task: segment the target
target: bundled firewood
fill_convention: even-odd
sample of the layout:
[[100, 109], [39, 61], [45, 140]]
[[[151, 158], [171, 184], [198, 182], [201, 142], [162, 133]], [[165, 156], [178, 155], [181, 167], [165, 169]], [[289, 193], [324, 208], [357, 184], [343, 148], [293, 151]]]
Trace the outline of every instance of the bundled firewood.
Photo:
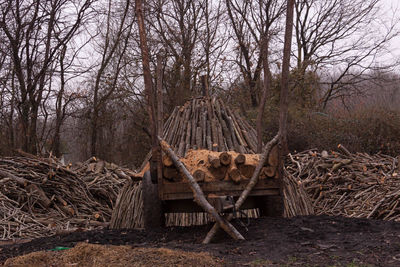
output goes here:
[[323, 151], [311, 150], [299, 153], [289, 155], [286, 162], [285, 175], [290, 177], [302, 185], [312, 200], [316, 214], [339, 215], [350, 217], [363, 218], [369, 218], [400, 221], [400, 156], [397, 158], [381, 154], [371, 155], [364, 153], [351, 153], [341, 145], [339, 145], [340, 152], [334, 151], [329, 152]]
[[113, 207], [120, 188], [122, 188], [124, 181], [130, 177], [125, 171], [122, 175], [116, 175], [115, 172], [120, 173], [123, 169], [115, 167], [113, 171], [98, 167], [84, 172], [83, 170], [74, 171], [69, 166], [65, 166], [52, 157], [42, 158], [24, 153], [24, 157], [10, 157], [0, 158], [0, 219], [1, 239], [7, 239], [20, 237], [29, 238], [49, 235], [59, 232], [75, 230], [81, 228], [89, 229], [93, 227], [106, 226], [110, 220]]
[[116, 208], [114, 208], [110, 223], [110, 228], [115, 229], [144, 228], [143, 205], [142, 186], [141, 182], [127, 181], [124, 186], [120, 192], [116, 201]]

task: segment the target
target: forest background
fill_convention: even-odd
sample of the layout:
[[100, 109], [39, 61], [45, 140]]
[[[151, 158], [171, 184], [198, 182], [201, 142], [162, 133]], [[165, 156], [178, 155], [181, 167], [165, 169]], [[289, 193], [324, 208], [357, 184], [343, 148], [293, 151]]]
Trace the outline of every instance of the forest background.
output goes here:
[[[0, 155], [12, 155], [18, 148], [30, 153], [63, 155], [67, 161], [82, 161], [93, 155], [131, 168], [138, 167], [150, 148], [149, 125], [146, 107], [138, 32], [135, 14], [135, 2], [131, 0], [16, 0], [2, 0], [0, 6]], [[400, 30], [398, 5], [388, 0], [297, 0], [295, 6], [295, 14], [290, 75], [288, 142], [291, 151], [315, 148], [330, 150], [342, 142], [349, 150], [373, 153], [398, 154], [400, 150], [400, 109], [399, 36]], [[286, 0], [223, 0], [150, 0], [145, 2], [145, 14], [152, 72], [155, 81], [157, 57], [162, 58], [164, 114], [166, 119], [175, 106], [183, 104], [192, 97], [202, 95], [202, 76], [207, 77], [211, 95], [221, 98], [256, 127], [261, 138], [265, 141], [273, 137], [278, 130], [278, 112]]]

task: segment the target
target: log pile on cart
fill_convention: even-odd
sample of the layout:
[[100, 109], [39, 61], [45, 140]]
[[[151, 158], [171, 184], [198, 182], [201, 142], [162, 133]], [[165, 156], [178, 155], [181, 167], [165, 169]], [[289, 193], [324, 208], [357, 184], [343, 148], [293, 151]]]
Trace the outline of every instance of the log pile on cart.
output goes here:
[[[233, 164], [238, 154], [240, 154], [239, 159], [247, 156], [248, 160], [252, 161], [252, 164], [239, 164], [244, 172], [247, 167], [246, 173], [249, 178], [249, 172], [255, 168], [256, 146], [256, 132], [248, 123], [226, 106], [221, 100], [214, 98], [210, 100], [204, 97], [198, 97], [186, 102], [183, 106], [175, 108], [164, 125], [163, 138], [171, 147], [176, 154], [184, 160], [197, 179], [212, 180], [223, 180], [233, 176], [237, 179], [242, 179], [246, 176], [241, 175], [238, 168], [233, 169]], [[143, 199], [141, 182], [131, 182], [125, 185], [118, 198], [110, 224], [112, 228], [143, 228]], [[185, 226], [205, 224], [213, 220], [210, 215], [204, 212], [197, 213], [166, 213], [166, 226]], [[178, 171], [169, 157], [163, 157], [163, 177], [169, 182], [181, 182], [186, 180], [179, 171]], [[140, 179], [149, 168], [149, 160], [152, 153], [148, 153], [136, 178]], [[258, 217], [258, 210], [248, 210], [247, 217]], [[232, 162], [231, 155], [226, 151], [236, 151]], [[189, 162], [198, 157], [197, 162]]]
[[[175, 108], [165, 124], [162, 138], [179, 158], [192, 176], [200, 183], [211, 183], [215, 181], [228, 181], [234, 184], [242, 184], [242, 191], [253, 174], [259, 161], [260, 154], [256, 154], [257, 141], [256, 132], [247, 121], [243, 119], [235, 112], [224, 104], [219, 98], [198, 97], [186, 102], [183, 106]], [[133, 182], [125, 186], [117, 200], [110, 226], [114, 228], [126, 228], [143, 227], [143, 201], [142, 186]], [[311, 204], [304, 193], [294, 181], [283, 181], [285, 186], [283, 192], [287, 196], [285, 205], [293, 207], [286, 216], [305, 215], [313, 213]], [[199, 225], [213, 221], [213, 217], [204, 212], [196, 213], [184, 213], [168, 212], [166, 216], [166, 225], [176, 225], [180, 226]], [[180, 183], [188, 181], [183, 174], [178, 170], [169, 157], [165, 156], [162, 161], [163, 167], [163, 177], [165, 184], [176, 183], [176, 188], [184, 187], [191, 193], [189, 188]], [[277, 179], [278, 159], [276, 145], [272, 150], [271, 156], [261, 170], [259, 176], [260, 180]], [[237, 216], [239, 217], [243, 215], [253, 218], [259, 217], [259, 209], [249, 209]], [[148, 156], [136, 178], [140, 179], [149, 169], [149, 158]], [[130, 210], [128, 215], [126, 210]]]
[[[189, 150], [185, 157], [180, 159], [189, 171], [193, 175], [197, 182], [230, 181], [234, 183], [239, 183], [250, 179], [259, 161], [259, 154], [243, 154], [232, 151], [224, 152], [215, 152], [208, 150]], [[167, 155], [163, 159], [163, 177], [167, 183], [181, 182], [184, 181], [183, 175], [177, 170], [172, 161]], [[273, 156], [270, 156], [268, 161], [262, 169], [259, 179], [272, 179], [277, 178], [278, 157], [277, 153], [272, 153]], [[277, 149], [274, 146], [274, 151]]]

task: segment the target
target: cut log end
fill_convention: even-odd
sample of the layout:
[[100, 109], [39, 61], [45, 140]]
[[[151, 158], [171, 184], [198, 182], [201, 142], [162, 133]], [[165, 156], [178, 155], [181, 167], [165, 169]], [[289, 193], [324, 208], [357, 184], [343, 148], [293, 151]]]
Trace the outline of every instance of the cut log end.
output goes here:
[[173, 161], [172, 160], [169, 156], [165, 156], [163, 159], [163, 163], [165, 167], [171, 167], [173, 165]]
[[224, 180], [225, 176], [226, 176], [227, 170], [228, 167], [224, 166], [222, 166], [218, 168], [210, 168], [209, 170], [212, 176], [213, 177], [206, 177], [206, 182], [211, 182], [217, 180]]
[[229, 171], [229, 175], [230, 179], [236, 183], [239, 183], [241, 179], [241, 174], [239, 170], [240, 169], [238, 169], [234, 167], [235, 168], [233, 168]]
[[209, 162], [212, 167], [215, 168], [215, 169], [220, 167], [221, 165], [220, 159], [219, 158], [215, 156], [210, 154], [208, 157]]
[[197, 170], [193, 173], [193, 176], [196, 181], [197, 182], [201, 182], [205, 181], [205, 178], [206, 176], [205, 172], [199, 169]]
[[275, 166], [274, 167], [278, 166], [279, 162], [279, 154], [278, 147], [276, 144], [271, 150], [269, 154], [268, 160], [268, 164], [271, 166]]
[[225, 165], [229, 165], [231, 163], [232, 157], [229, 153], [225, 152], [222, 152], [219, 156], [219, 157], [221, 164]]
[[273, 178], [275, 176], [276, 172], [276, 168], [272, 166], [266, 166], [268, 167], [263, 167], [261, 173], [263, 174], [261, 175], [269, 178]]
[[164, 168], [163, 171], [164, 178], [165, 178], [169, 180], [179, 180], [179, 175], [180, 177], [178, 170], [175, 168], [167, 167], [169, 168]]
[[252, 176], [256, 168], [256, 166], [252, 165], [244, 164], [242, 164], [238, 167], [244, 179], [250, 179]]
[[235, 159], [235, 164], [238, 165], [245, 164], [246, 160], [246, 158], [244, 154], [239, 154]]

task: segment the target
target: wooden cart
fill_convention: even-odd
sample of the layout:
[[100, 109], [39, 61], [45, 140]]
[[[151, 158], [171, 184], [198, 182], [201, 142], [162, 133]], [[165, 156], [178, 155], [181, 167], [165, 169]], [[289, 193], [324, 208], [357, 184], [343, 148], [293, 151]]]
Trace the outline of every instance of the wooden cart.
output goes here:
[[[152, 178], [149, 171], [144, 174], [143, 179], [144, 221], [146, 228], [151, 227], [158, 227], [163, 225], [164, 213], [197, 212], [204, 212], [193, 200], [193, 193], [187, 182], [183, 181], [175, 182], [164, 179], [159, 180]], [[243, 205], [241, 209], [249, 209], [258, 208], [261, 216], [283, 216], [283, 204], [281, 194], [281, 181], [279, 172], [275, 171], [272, 177], [265, 177], [258, 182]], [[245, 179], [235, 182], [225, 179], [216, 181], [199, 182], [200, 187], [210, 203], [220, 212], [230, 212], [230, 204], [228, 200], [237, 199], [245, 188], [249, 180]], [[271, 153], [270, 157], [278, 157]], [[272, 152], [277, 153], [276, 149]], [[153, 184], [152, 180], [157, 182]]]

